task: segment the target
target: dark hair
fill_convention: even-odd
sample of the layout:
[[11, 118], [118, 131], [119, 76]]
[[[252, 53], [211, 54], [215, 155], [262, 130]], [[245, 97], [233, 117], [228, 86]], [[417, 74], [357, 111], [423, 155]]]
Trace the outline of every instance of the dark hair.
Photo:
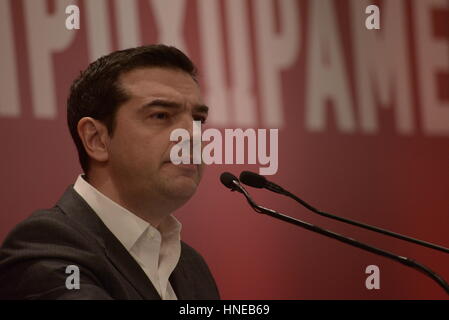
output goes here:
[[86, 174], [89, 168], [89, 158], [77, 131], [77, 126], [80, 119], [84, 117], [91, 117], [101, 121], [106, 125], [109, 135], [113, 135], [115, 123], [115, 116], [119, 106], [128, 100], [129, 96], [119, 84], [119, 76], [134, 69], [144, 67], [160, 67], [184, 71], [190, 75], [196, 80], [196, 67], [184, 53], [175, 47], [160, 44], [144, 46], [117, 51], [102, 57], [91, 63], [85, 71], [81, 72], [79, 77], [72, 84], [67, 103], [67, 119], [70, 132], [78, 151], [79, 159], [82, 168]]

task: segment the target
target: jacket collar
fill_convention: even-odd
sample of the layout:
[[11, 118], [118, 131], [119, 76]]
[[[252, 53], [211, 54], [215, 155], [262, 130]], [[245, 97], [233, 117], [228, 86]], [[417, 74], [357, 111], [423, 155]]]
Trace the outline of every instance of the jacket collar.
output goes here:
[[[73, 189], [73, 185], [70, 185], [65, 192], [56, 205], [78, 226], [80, 231], [95, 238], [96, 242], [104, 249], [106, 255], [117, 269], [145, 299], [161, 299], [153, 285], [139, 265], [120, 242], [104, 224], [92, 209], [77, 192]], [[173, 275], [177, 278], [183, 275]], [[179, 269], [175, 268], [174, 273]], [[175, 291], [179, 299], [178, 293]]]

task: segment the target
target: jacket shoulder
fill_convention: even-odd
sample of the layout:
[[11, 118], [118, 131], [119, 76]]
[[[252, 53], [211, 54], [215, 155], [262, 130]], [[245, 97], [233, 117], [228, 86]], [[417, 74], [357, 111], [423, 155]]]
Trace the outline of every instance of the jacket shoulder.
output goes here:
[[[4, 241], [0, 250], [0, 299], [33, 299], [57, 293], [61, 296], [69, 292], [65, 287], [65, 281], [67, 277], [66, 268], [70, 265], [75, 265], [86, 270], [91, 270], [90, 264], [97, 260], [100, 247], [95, 245], [92, 240], [71, 222], [69, 218], [57, 207], [35, 211], [27, 218], [14, 227]], [[88, 285], [95, 286], [99, 283], [93, 274], [85, 274], [89, 281]]]
[[3, 242], [2, 249], [14, 248], [19, 249], [25, 249], [29, 246], [36, 250], [41, 246], [50, 245], [61, 246], [68, 245], [72, 247], [84, 247], [89, 240], [87, 235], [74, 225], [74, 223], [65, 215], [61, 209], [56, 206], [49, 209], [41, 209], [34, 212], [27, 218], [18, 224], [12, 229]]

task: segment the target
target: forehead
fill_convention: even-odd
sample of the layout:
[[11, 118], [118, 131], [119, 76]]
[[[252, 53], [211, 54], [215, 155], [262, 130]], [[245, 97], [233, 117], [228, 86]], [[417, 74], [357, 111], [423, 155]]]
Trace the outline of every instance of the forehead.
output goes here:
[[140, 68], [132, 70], [123, 74], [119, 77], [120, 85], [130, 97], [132, 99], [138, 99], [159, 98], [163, 97], [178, 100], [186, 100], [195, 103], [200, 103], [202, 100], [199, 86], [195, 80], [187, 73], [181, 70], [154, 67], [149, 68]]

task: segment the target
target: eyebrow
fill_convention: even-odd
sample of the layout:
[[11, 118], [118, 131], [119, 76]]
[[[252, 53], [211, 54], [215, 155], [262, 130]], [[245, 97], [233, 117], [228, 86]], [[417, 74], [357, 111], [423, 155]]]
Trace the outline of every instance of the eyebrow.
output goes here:
[[[181, 104], [173, 101], [162, 99], [155, 99], [150, 102], [143, 105], [139, 110], [143, 111], [149, 108], [156, 107], [161, 107], [173, 109], [179, 109], [183, 108]], [[208, 114], [209, 108], [208, 106], [203, 104], [199, 104], [194, 106], [193, 109], [194, 112], [198, 112]]]

